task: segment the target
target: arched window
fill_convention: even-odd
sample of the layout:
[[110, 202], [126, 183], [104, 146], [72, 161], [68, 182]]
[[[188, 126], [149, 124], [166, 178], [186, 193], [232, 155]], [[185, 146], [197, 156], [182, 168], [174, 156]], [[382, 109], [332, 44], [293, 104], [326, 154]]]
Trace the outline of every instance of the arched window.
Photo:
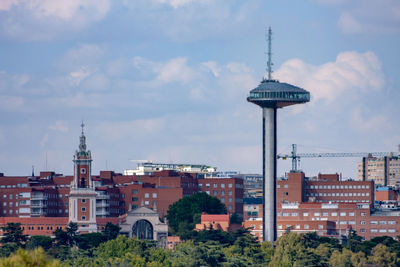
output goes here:
[[139, 220], [133, 225], [132, 230], [134, 236], [135, 236], [139, 239], [145, 239], [152, 240], [153, 238], [153, 227], [151, 223], [146, 220]]

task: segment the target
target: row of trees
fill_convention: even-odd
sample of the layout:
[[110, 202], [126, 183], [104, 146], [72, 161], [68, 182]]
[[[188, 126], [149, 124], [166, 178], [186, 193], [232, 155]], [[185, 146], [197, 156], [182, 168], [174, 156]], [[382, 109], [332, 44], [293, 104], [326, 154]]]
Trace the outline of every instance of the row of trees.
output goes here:
[[70, 222], [65, 231], [61, 229], [57, 229], [54, 233], [55, 238], [53, 239], [49, 236], [40, 236], [42, 235], [28, 237], [27, 235], [24, 235], [20, 223], [9, 223], [4, 227], [2, 227], [3, 233], [3, 237], [1, 240], [2, 245], [0, 248], [0, 257], [4, 257], [8, 256], [19, 248], [25, 248], [29, 250], [33, 250], [36, 248], [40, 247], [46, 250], [48, 254], [62, 260], [68, 258], [72, 247], [90, 252], [92, 250], [97, 247], [103, 242], [114, 239], [119, 235], [120, 227], [111, 223], [107, 223], [102, 233], [98, 233], [78, 234], [78, 224]]
[[180, 244], [172, 251], [157, 247], [156, 241], [141, 241], [136, 238], [128, 238], [118, 235], [120, 229], [118, 225], [107, 224], [102, 233], [79, 234], [77, 225], [73, 223], [69, 224], [65, 231], [59, 229], [54, 232], [55, 239], [45, 236], [33, 236], [28, 239], [23, 233], [19, 224], [10, 223], [3, 229], [4, 235], [0, 249], [0, 266], [155, 266], [290, 266], [344, 266], [348, 267], [369, 266], [400, 266], [400, 242], [390, 237], [378, 237], [368, 241], [364, 241], [354, 231], [350, 231], [346, 244], [342, 246], [336, 238], [319, 237], [316, 233], [310, 233], [299, 235], [289, 231], [282, 237], [277, 240], [274, 247], [268, 242], [260, 243], [246, 230], [240, 230], [234, 233], [224, 232], [217, 230], [205, 230], [197, 232], [192, 230], [195, 224], [200, 222], [200, 217], [202, 212], [217, 214], [226, 213], [225, 207], [219, 200], [204, 193], [200, 193], [182, 199], [170, 206], [167, 216], [172, 233], [180, 235], [185, 242]]
[[389, 237], [382, 237], [362, 242], [358, 245], [366, 251], [359, 251], [349, 243], [344, 246], [340, 245], [336, 239], [320, 237], [313, 233], [309, 233], [300, 235], [290, 232], [277, 240], [274, 248], [269, 242], [259, 243], [250, 235], [244, 231], [231, 234], [215, 230], [205, 231], [198, 232], [205, 239], [191, 240], [179, 244], [173, 251], [157, 247], [155, 242], [149, 241], [141, 241], [136, 238], [128, 238], [121, 236], [103, 243], [97, 247], [88, 249], [79, 249], [75, 246], [69, 248], [69, 255], [64, 259], [57, 254], [52, 257], [41, 248], [30, 249], [25, 250], [21, 248], [15, 253], [6, 258], [0, 258], [0, 266], [119, 266], [147, 266], [151, 267], [166, 266], [176, 267], [215, 266], [274, 266], [287, 267], [291, 266], [354, 267], [368, 266], [385, 267], [400, 266], [398, 258], [400, 242], [396, 241]]

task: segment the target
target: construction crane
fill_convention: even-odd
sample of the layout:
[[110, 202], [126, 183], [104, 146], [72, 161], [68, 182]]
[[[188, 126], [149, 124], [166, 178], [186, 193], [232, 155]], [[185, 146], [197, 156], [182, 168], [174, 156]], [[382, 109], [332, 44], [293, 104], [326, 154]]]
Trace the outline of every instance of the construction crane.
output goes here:
[[278, 154], [277, 157], [279, 159], [284, 159], [291, 158], [292, 160], [292, 172], [297, 172], [297, 169], [300, 158], [309, 158], [330, 157], [374, 157], [399, 156], [397, 155], [396, 155], [392, 152], [358, 152], [350, 153], [352, 152], [336, 153], [297, 153], [297, 146], [296, 144], [292, 144], [292, 150], [290, 155], [288, 154]]

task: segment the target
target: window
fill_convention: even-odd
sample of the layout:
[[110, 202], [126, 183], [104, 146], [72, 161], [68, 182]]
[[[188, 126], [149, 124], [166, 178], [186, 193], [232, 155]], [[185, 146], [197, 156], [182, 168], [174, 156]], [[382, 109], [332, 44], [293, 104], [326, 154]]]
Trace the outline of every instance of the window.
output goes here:
[[280, 223], [277, 227], [278, 229], [282, 229], [282, 225]]
[[307, 224], [305, 224], [304, 227], [304, 229], [309, 229], [309, 225]]
[[314, 212], [314, 216], [320, 216], [320, 213], [318, 212]]
[[202, 188], [202, 184], [198, 184], [199, 188]]
[[132, 189], [132, 194], [137, 194], [138, 192], [138, 190], [134, 189]]
[[388, 232], [391, 233], [395, 233], [396, 232], [395, 229], [388, 229]]
[[83, 203], [86, 203], [86, 199], [81, 199], [82, 204]]
[[339, 223], [340, 225], [344, 225], [348, 223], [345, 221], [340, 221]]
[[214, 197], [215, 196], [219, 195], [218, 194], [218, 193], [215, 189], [213, 192]]
[[288, 196], [288, 192], [284, 192], [284, 195], [287, 196]]
[[11, 193], [9, 196], [9, 199], [13, 199], [13, 195]]
[[284, 184], [284, 188], [288, 188], [288, 184]]
[[139, 200], [138, 199], [137, 197], [132, 197], [132, 201], [134, 202]]
[[370, 224], [375, 225], [379, 224], [378, 223], [378, 221], [370, 221]]
[[81, 168], [80, 171], [81, 174], [86, 174], [86, 169], [85, 168]]
[[225, 184], [223, 184], [225, 183], [221, 184], [221, 188], [225, 188]]
[[139, 206], [133, 204], [131, 205], [131, 209], [135, 209]]
[[360, 225], [365, 225], [367, 223], [364, 221], [359, 222], [362, 224]]
[[329, 212], [324, 212], [323, 211], [322, 216], [329, 216], [328, 213]]
[[300, 229], [300, 225], [297, 225], [296, 224], [295, 229]]
[[289, 213], [285, 212], [281, 215], [285, 216], [289, 216]]
[[145, 193], [144, 197], [147, 198], [149, 198], [149, 193]]
[[360, 216], [361, 215], [362, 216], [366, 216], [366, 213], [365, 212], [361, 212]]
[[355, 213], [353, 212], [349, 212], [349, 216], [355, 216]]
[[379, 224], [384, 225], [386, 225], [386, 221], [379, 221]]
[[232, 190], [229, 190], [228, 193], [230, 195], [232, 195]]
[[232, 210], [232, 205], [229, 205], [228, 208], [230, 210]]
[[305, 212], [304, 211], [303, 216], [308, 216], [308, 212]]
[[152, 193], [152, 197], [155, 198], [157, 198], [157, 193]]
[[223, 189], [221, 192], [221, 196], [225, 195], [225, 193]]
[[213, 185], [214, 188], [217, 188], [218, 186], [217, 182], [216, 184], [215, 182]]
[[[86, 208], [84, 207], [83, 206], [81, 210], [83, 211], [81, 212], [86, 212]], [[61, 214], [61, 209], [60, 212]]]
[[318, 225], [318, 229], [320, 229], [320, 230], [324, 229], [324, 226], [322, 225]]
[[221, 202], [225, 202], [225, 199], [223, 198], [220, 199]]
[[396, 221], [388, 221], [388, 224], [392, 225], [396, 224]]
[[207, 183], [206, 186], [208, 189], [210, 186], [210, 184]]
[[228, 198], [228, 202], [232, 202], [232, 198]]
[[385, 229], [379, 229], [379, 232], [382, 233], [386, 233], [388, 231]]
[[354, 221], [348, 221], [348, 224], [351, 225], [355, 225], [357, 223]]
[[291, 216], [298, 216], [298, 213], [297, 212], [293, 212], [292, 214], [291, 212]]
[[280, 188], [280, 186], [281, 185], [277, 184], [277, 188]]
[[365, 229], [361, 229], [360, 232], [365, 233], [367, 231]]
[[232, 183], [228, 184], [228, 187], [231, 188], [232, 188]]
[[145, 201], [145, 205], [149, 205], [149, 201]]
[[340, 212], [340, 216], [346, 216], [346, 212]]

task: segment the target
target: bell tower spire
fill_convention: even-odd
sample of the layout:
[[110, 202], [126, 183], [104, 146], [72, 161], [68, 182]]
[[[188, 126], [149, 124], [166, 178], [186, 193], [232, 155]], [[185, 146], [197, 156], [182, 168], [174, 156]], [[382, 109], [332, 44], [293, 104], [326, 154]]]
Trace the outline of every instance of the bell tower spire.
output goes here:
[[80, 138], [79, 151], [80, 152], [86, 152], [86, 138], [84, 134], [84, 129], [85, 123], [84, 125], [83, 120], [81, 126], [82, 129]]
[[91, 167], [92, 159], [90, 150], [87, 150], [86, 139], [84, 132], [84, 124], [82, 121], [81, 128], [81, 133], [79, 145], [79, 149], [75, 151], [73, 160], [74, 164], [74, 177], [71, 185], [69, 201], [69, 220], [78, 224], [78, 228], [80, 232], [97, 232], [96, 215], [96, 198], [97, 194], [95, 190], [95, 186], [91, 176]]

